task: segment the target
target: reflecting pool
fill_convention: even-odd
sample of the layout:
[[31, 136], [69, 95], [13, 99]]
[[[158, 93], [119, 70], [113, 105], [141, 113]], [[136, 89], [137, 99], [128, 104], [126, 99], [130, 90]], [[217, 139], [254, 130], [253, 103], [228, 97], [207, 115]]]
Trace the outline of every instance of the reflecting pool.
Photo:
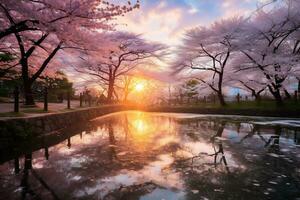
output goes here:
[[88, 123], [72, 129], [46, 135], [42, 138], [23, 144], [19, 142], [14, 145], [0, 151], [0, 199], [58, 199], [67, 200], [71, 199], [136, 200], [186, 200], [229, 199], [300, 199], [300, 120], [282, 120], [271, 118], [258, 118], [231, 116], [211, 116], [187, 114], [146, 113], [142, 112], [121, 112], [92, 120]]

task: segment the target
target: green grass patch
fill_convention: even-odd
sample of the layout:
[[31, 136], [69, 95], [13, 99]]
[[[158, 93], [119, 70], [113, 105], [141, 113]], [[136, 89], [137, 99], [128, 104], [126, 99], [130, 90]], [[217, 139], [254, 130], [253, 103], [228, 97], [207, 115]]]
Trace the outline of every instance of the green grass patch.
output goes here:
[[8, 102], [12, 101], [12, 99], [5, 97], [0, 97], [0, 103], [10, 103]]
[[4, 113], [0, 113], [0, 117], [23, 117], [26, 115], [24, 113], [20, 112], [19, 113], [13, 112], [6, 112]]
[[228, 108], [231, 109], [251, 109], [270, 110], [275, 110], [279, 109], [288, 110], [300, 109], [300, 104], [298, 101], [297, 103], [294, 101], [286, 101], [283, 106], [277, 106], [275, 101], [261, 101], [260, 103], [248, 101], [248, 102], [233, 103], [229, 104], [228, 103]]
[[240, 103], [234, 102], [228, 102], [226, 106], [222, 107], [220, 104], [206, 103], [191, 104], [187, 105], [183, 105], [173, 106], [176, 107], [185, 107], [204, 108], [211, 108], [218, 109], [218, 108], [234, 110], [237, 109], [237, 110], [244, 109], [263, 110], [275, 110], [279, 109], [288, 110], [300, 110], [300, 102], [290, 101], [285, 101], [283, 106], [279, 107], [275, 104], [277, 103], [273, 101], [262, 101], [258, 103], [254, 101], [241, 101]]
[[49, 113], [52, 111], [44, 111], [43, 109], [37, 108], [33, 108], [29, 109], [26, 109], [22, 110], [22, 112], [27, 113]]
[[58, 111], [61, 112], [66, 112], [78, 110], [77, 108], [73, 108], [67, 109], [69, 108], [65, 108]]

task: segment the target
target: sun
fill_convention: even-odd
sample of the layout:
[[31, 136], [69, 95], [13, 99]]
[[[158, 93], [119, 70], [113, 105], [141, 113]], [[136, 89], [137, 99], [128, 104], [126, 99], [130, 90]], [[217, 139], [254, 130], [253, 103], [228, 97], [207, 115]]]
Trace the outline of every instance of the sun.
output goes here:
[[143, 89], [144, 91], [144, 85], [141, 83], [139, 83], [135, 85], [135, 89], [136, 91], [141, 92]]

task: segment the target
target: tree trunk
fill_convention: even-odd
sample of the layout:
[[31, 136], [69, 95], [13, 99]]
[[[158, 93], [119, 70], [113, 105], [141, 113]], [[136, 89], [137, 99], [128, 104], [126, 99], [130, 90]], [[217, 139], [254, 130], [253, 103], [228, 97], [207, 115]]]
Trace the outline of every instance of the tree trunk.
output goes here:
[[117, 93], [114, 89], [113, 91], [113, 95], [114, 93], [115, 99], [118, 103], [119, 102], [119, 98]]
[[219, 101], [221, 105], [222, 106], [226, 106], [226, 103], [222, 92], [223, 86], [222, 88], [223, 84], [223, 71], [225, 66], [224, 64], [222, 68], [222, 72], [219, 76], [218, 87], [218, 93], [217, 91], [218, 95]]
[[260, 94], [254, 94], [255, 99], [256, 103], [260, 103], [261, 102], [261, 98]]
[[279, 91], [277, 92], [276, 92], [274, 96], [276, 101], [276, 105], [280, 107], [281, 106], [283, 106], [283, 101]]
[[35, 105], [34, 98], [33, 99], [33, 94], [31, 86], [33, 86], [29, 83], [27, 82], [29, 81], [25, 81], [23, 82], [24, 84], [24, 93], [25, 101], [25, 105]]
[[179, 104], [182, 105], [183, 103], [183, 95], [181, 93], [179, 99], [180, 97], [179, 102]]
[[127, 102], [128, 96], [129, 95], [128, 92], [125, 92], [123, 102]]
[[110, 104], [112, 101], [112, 100], [114, 89], [114, 82], [115, 81], [111, 80], [109, 82], [108, 91], [107, 100]]
[[286, 99], [291, 99], [292, 98], [288, 91], [285, 89], [284, 90], [284, 91]]
[[298, 95], [300, 95], [300, 79], [298, 79]]
[[222, 92], [218, 92], [218, 98], [221, 105], [222, 106], [226, 106], [226, 103], [223, 95]]
[[283, 102], [280, 92], [280, 90], [278, 89], [273, 90], [271, 86], [268, 86], [271, 93], [275, 99], [276, 103], [277, 106], [279, 107], [283, 106]]

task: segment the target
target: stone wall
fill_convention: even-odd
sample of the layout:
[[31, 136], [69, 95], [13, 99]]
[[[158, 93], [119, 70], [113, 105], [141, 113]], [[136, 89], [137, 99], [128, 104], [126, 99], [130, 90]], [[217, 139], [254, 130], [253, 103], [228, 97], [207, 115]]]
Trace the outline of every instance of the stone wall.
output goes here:
[[21, 137], [36, 136], [65, 128], [74, 126], [100, 116], [115, 112], [126, 110], [125, 106], [116, 105], [114, 106], [105, 106], [97, 108], [90, 108], [73, 111], [62, 113], [55, 113], [41, 116], [22, 118], [16, 118], [6, 119], [0, 120], [0, 138], [13, 137], [11, 136]]

